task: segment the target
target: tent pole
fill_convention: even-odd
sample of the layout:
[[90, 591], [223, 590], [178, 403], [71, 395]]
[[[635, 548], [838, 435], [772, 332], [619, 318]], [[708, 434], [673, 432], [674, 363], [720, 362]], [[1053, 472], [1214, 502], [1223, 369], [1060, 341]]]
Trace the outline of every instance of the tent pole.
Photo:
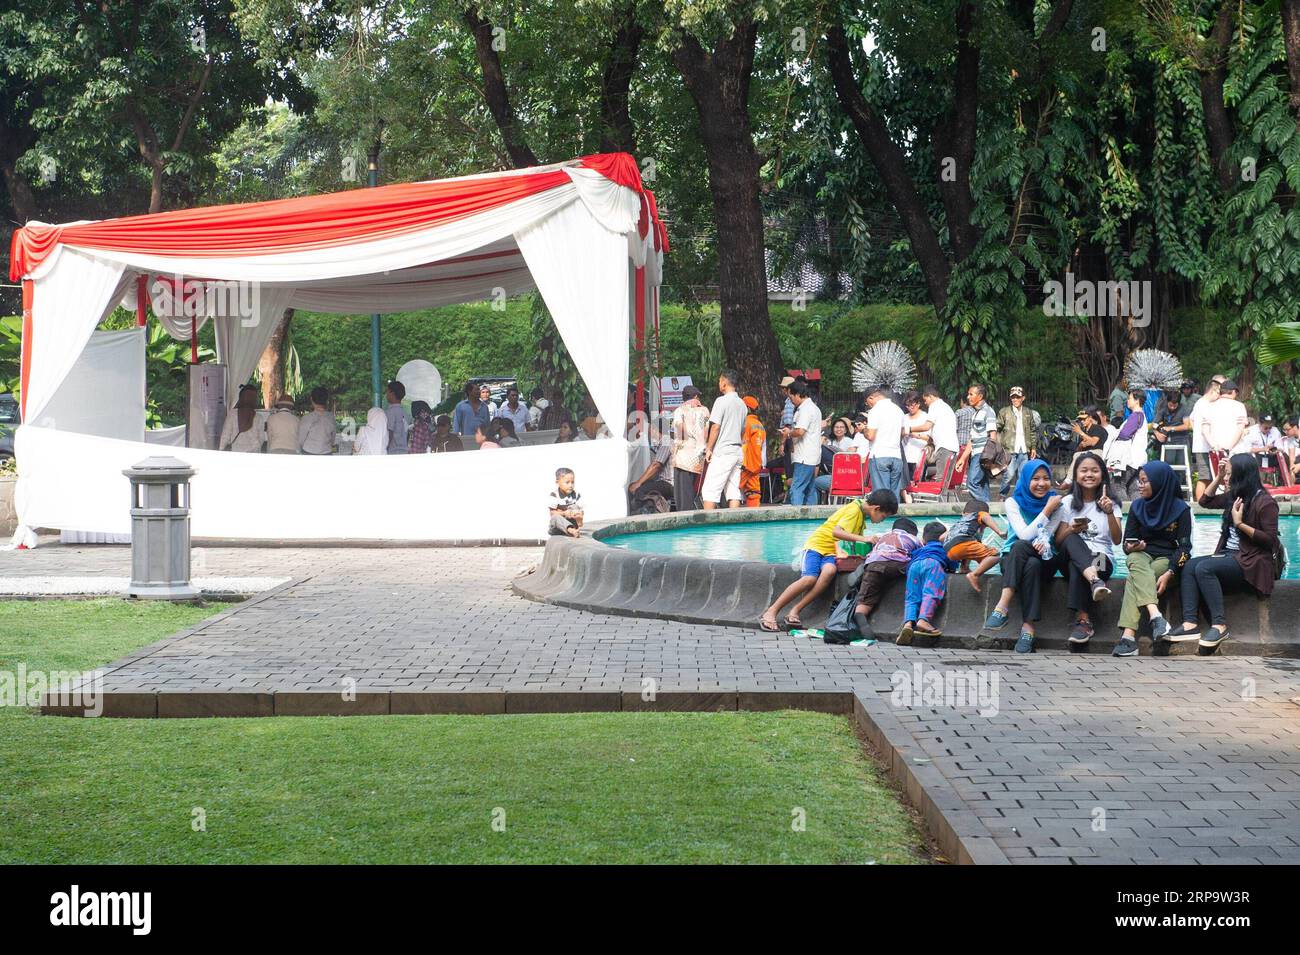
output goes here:
[[[371, 315], [371, 370], [373, 401], [372, 407], [381, 407], [380, 343], [381, 335], [381, 320], [378, 312]], [[378, 179], [378, 168], [379, 142], [377, 141], [371, 145], [368, 157], [368, 187], [377, 187]]]
[[147, 322], [146, 309], [146, 276], [140, 273], [137, 277], [137, 325], [141, 327], [145, 326]]

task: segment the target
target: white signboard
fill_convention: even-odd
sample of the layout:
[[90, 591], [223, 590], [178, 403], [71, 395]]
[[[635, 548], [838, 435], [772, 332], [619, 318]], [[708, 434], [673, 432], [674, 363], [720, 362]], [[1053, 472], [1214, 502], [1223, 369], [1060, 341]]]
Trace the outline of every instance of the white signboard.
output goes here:
[[694, 384], [691, 376], [673, 376], [659, 378], [662, 407], [665, 411], [672, 411], [682, 403], [682, 391], [686, 386]]

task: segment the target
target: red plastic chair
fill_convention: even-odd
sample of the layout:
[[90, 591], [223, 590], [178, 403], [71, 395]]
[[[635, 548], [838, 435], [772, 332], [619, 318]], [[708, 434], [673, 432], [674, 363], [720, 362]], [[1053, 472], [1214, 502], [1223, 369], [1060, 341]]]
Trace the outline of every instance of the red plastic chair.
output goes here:
[[856, 452], [836, 453], [832, 460], [831, 484], [827, 498], [829, 504], [839, 499], [857, 497], [863, 494], [867, 478], [864, 462]]
[[956, 455], [949, 457], [943, 474], [938, 475], [936, 479], [929, 481], [922, 480], [926, 463], [924, 459], [919, 464], [913, 481], [908, 490], [914, 501], [919, 497], [937, 501], [942, 499], [945, 493], [949, 488], [956, 459]]
[[[960, 494], [966, 483], [968, 461], [959, 467], [954, 466], [952, 477], [945, 492], [949, 499], [954, 500], [959, 499]], [[956, 460], [956, 456], [954, 456], [954, 463]]]

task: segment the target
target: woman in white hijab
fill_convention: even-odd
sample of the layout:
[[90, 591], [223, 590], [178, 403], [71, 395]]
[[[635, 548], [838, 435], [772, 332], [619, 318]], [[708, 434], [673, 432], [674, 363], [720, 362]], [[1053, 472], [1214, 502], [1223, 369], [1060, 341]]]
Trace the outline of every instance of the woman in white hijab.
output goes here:
[[386, 454], [388, 442], [388, 422], [386, 414], [382, 409], [375, 407], [368, 412], [367, 423], [358, 432], [353, 448], [353, 454]]

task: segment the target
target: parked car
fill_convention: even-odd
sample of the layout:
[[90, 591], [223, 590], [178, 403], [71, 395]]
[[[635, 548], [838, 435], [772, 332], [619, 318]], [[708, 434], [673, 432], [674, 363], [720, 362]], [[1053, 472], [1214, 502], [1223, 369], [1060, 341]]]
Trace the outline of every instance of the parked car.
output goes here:
[[9, 393], [0, 393], [0, 459], [12, 458], [14, 454], [14, 430], [20, 422], [20, 411], [18, 401]]

